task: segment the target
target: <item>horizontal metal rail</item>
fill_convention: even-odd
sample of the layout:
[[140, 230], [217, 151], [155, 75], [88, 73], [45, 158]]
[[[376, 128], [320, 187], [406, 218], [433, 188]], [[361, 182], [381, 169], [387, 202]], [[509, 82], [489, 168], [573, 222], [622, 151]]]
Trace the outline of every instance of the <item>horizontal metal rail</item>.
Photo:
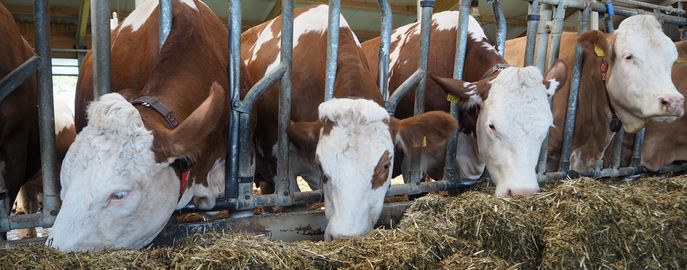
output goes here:
[[[662, 21], [679, 26], [687, 26], [687, 21], [682, 17], [647, 11], [642, 9], [615, 6], [614, 9], [616, 14], [620, 15], [629, 16], [637, 15], [642, 14], [651, 14], [655, 15]], [[540, 0], [540, 3], [545, 4], [559, 5], [565, 1], [565, 5], [569, 8], [584, 9], [588, 4], [592, 11], [596, 11], [602, 13], [607, 13], [607, 8], [604, 3], [594, 2], [590, 2], [587, 0]], [[522, 0], [525, 1], [533, 1], [531, 0]]]
[[674, 14], [683, 16], [687, 14], [684, 10], [674, 8], [670, 6], [663, 6], [644, 2], [632, 0], [615, 0], [616, 3], [628, 5], [632, 5], [638, 7], [655, 10], [659, 10], [665, 12], [669, 14]]
[[33, 56], [27, 60], [10, 73], [0, 80], [0, 103], [11, 93], [19, 86], [36, 71], [38, 67], [41, 59], [37, 56]]

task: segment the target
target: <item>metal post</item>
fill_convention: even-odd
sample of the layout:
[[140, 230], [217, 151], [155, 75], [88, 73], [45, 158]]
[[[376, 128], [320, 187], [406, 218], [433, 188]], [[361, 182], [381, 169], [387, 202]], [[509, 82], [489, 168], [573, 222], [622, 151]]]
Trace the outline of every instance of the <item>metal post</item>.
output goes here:
[[548, 45], [548, 33], [549, 31], [548, 22], [551, 21], [552, 15], [552, 6], [548, 4], [543, 4], [540, 8], [541, 21], [539, 23], [536, 37], [537, 37], [536, 47], [535, 64], [539, 70], [543, 73], [546, 69], [546, 56]]
[[[561, 155], [562, 161], [560, 165], [560, 170], [565, 174], [567, 174], [569, 170], [571, 149], [574, 132], [578, 97], [584, 53], [582, 48], [577, 44], [575, 54], [575, 63], [573, 69], [566, 118], [563, 145], [563, 147]], [[580, 16], [580, 22], [578, 28], [578, 33], [580, 34], [588, 30], [589, 26], [589, 18], [591, 10], [590, 6], [587, 6], [582, 12]]]
[[536, 33], [540, 19], [539, 11], [540, 9], [540, 5], [539, 0], [535, 0], [530, 3], [527, 18], [527, 33], [526, 48], [524, 62], [523, 66], [529, 66], [533, 65], [534, 61], [534, 55], [536, 43]]
[[[290, 182], [289, 167], [289, 142], [287, 132], [287, 128], [290, 123], [291, 115], [291, 91], [292, 85], [291, 78], [293, 39], [293, 0], [282, 0], [282, 7], [281, 52], [281, 65], [285, 66], [284, 76], [281, 79], [281, 88], [279, 94], [278, 152], [276, 184], [276, 190], [279, 202], [285, 205], [290, 203], [291, 199], [289, 189]], [[336, 55], [338, 51], [338, 28], [339, 20], [338, 1], [329, 1], [338, 3], [336, 8], [330, 8], [330, 22], [335, 15], [336, 34], [335, 45], [329, 44], [328, 48], [333, 50], [334, 58], [334, 68], [331, 80], [331, 90], [330, 99], [333, 94], [333, 83], [335, 78], [336, 68]], [[332, 9], [336, 9], [336, 12], [332, 15]], [[327, 77], [328, 81], [330, 73], [328, 69]], [[330, 32], [332, 29], [332, 24], [330, 24]], [[331, 31], [329, 37], [332, 38]]]
[[505, 57], [505, 44], [507, 37], [507, 23], [506, 18], [504, 12], [502, 8], [502, 0], [493, 0], [492, 7], [495, 16], [495, 20], [497, 24], [496, 47], [498, 53]]
[[635, 137], [633, 153], [633, 162], [632, 166], [635, 168], [639, 169], [641, 166], [641, 161], [642, 147], [644, 142], [645, 130], [644, 128], [637, 133], [636, 133]]
[[104, 94], [111, 92], [110, 69], [111, 54], [110, 37], [110, 22], [109, 24], [110, 9], [108, 1], [94, 1], [91, 6], [91, 26], [92, 24], [91, 31], [93, 39], [92, 49], [93, 51], [93, 71], [94, 99], [95, 99]]
[[162, 49], [163, 45], [170, 33], [172, 28], [173, 9], [171, 0], [159, 0], [160, 11], [159, 22], [159, 48]]
[[239, 134], [239, 122], [240, 114], [237, 109], [240, 101], [240, 58], [241, 14], [241, 0], [230, 0], [228, 12], [229, 16], [228, 20], [229, 36], [228, 34], [229, 42], [228, 67], [229, 97], [232, 107], [229, 123], [229, 129], [227, 158], [225, 164], [225, 200], [237, 199], [239, 186], [238, 181], [238, 176]]
[[325, 91], [324, 100], [326, 101], [333, 98], [335, 80], [336, 78], [338, 52], [339, 38], [340, 16], [340, 0], [330, 0], [329, 3], [328, 31], [327, 42], [327, 61], [326, 70]]
[[[48, 0], [35, 0], [34, 10], [36, 34], [35, 38], [36, 42], [36, 51], [41, 59], [38, 67], [37, 78], [37, 82], [39, 97], [38, 103], [39, 109], [39, 123], [41, 163], [43, 183], [43, 205], [41, 225], [46, 227], [52, 225], [59, 210], [61, 204], [57, 185], [57, 165], [55, 139], [54, 112], [50, 47], [50, 22]], [[106, 35], [109, 37], [109, 30]]]
[[605, 18], [606, 22], [606, 32], [609, 33], [613, 33], [614, 31], [614, 27], [612, 18], [613, 18], [615, 12], [614, 9], [614, 5], [613, 0], [607, 0], [606, 6], [607, 10]]
[[[556, 7], [555, 19], [551, 31], [551, 48], [549, 54], [546, 67], [550, 68], [558, 58], [560, 46], [561, 36], [564, 26], [565, 12], [566, 8], [565, 3], [562, 3]], [[547, 134], [541, 146], [536, 170], [539, 176], [539, 179], [543, 179], [543, 176], [546, 170], [546, 166], [548, 151], [549, 132]], [[553, 107], [552, 98], [549, 101], [550, 106]], [[544, 73], [545, 73], [545, 70], [540, 70]]]
[[385, 102], [389, 99], [388, 85], [389, 75], [390, 41], [392, 26], [392, 18], [393, 14], [390, 5], [387, 0], [379, 0], [379, 4], [382, 15], [381, 18], [380, 42], [378, 71], [378, 85]]
[[[462, 79], [466, 54], [468, 30], [469, 14], [471, 6], [469, 1], [461, 1], [459, 11], [459, 28], [457, 32], [456, 48], [454, 66], [453, 79]], [[457, 178], [457, 174], [455, 166], [457, 141], [459, 136], [457, 132], [449, 141], [447, 144], [447, 151], [443, 179], [450, 181], [455, 181]], [[450, 113], [455, 119], [459, 119], [458, 103], [452, 102], [450, 106]]]
[[[630, 16], [641, 14], [651, 14], [657, 16], [659, 20], [661, 20], [666, 23], [674, 24], [678, 26], [687, 26], [687, 21], [682, 17], [651, 12], [640, 9], [615, 6], [614, 10], [617, 15]], [[588, 0], [565, 0], [569, 8], [583, 9], [588, 7], [592, 10], [604, 13], [607, 12], [607, 8], [605, 4], [599, 3], [588, 2]], [[685, 10], [681, 11], [668, 7], [657, 6], [667, 12], [671, 12], [670, 9], [675, 14], [684, 14]], [[562, 0], [540, 0], [541, 3], [546, 4], [558, 5]], [[656, 10], [655, 5], [647, 4], [646, 3], [641, 5], [643, 7]], [[617, 2], [620, 0], [614, 0]]]
[[27, 78], [34, 74], [40, 63], [40, 58], [36, 56], [33, 56], [27, 60], [4, 77], [0, 81], [0, 103], [11, 93], [19, 86], [24, 83]]

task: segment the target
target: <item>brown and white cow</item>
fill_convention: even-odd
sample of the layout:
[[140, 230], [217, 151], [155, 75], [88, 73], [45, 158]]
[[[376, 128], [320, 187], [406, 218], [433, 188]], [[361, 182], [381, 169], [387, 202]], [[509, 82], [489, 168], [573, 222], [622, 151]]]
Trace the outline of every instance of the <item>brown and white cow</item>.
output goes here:
[[[625, 132], [633, 134], [650, 122], [672, 122], [684, 114], [684, 97], [677, 90], [671, 79], [671, 68], [678, 55], [675, 45], [663, 32], [659, 23], [652, 15], [637, 15], [625, 19], [613, 34], [606, 34], [599, 31], [588, 31], [577, 37], [575, 33], [564, 32], [561, 38], [560, 58], [572, 67], [574, 60], [575, 44], [579, 44], [584, 50], [584, 56], [577, 108], [576, 123], [571, 150], [570, 169], [580, 172], [592, 171], [602, 160], [604, 153], [614, 134], [609, 127], [612, 119], [609, 102], [615, 110]], [[570, 87], [567, 83], [560, 92], [553, 98], [554, 124], [549, 142], [548, 171], [558, 170], [563, 140], [564, 126]], [[510, 62], [520, 64], [524, 57], [525, 37], [507, 41], [506, 56]], [[606, 73], [604, 81], [602, 73]]]
[[[323, 103], [324, 94], [328, 5], [295, 10], [293, 33], [292, 107], [291, 118], [293, 122], [287, 130], [292, 146], [290, 150], [290, 174], [292, 192], [298, 190], [294, 179], [300, 174], [314, 187], [322, 187], [325, 198], [325, 213], [328, 219], [325, 235], [326, 240], [363, 235], [371, 231], [381, 212], [385, 194], [389, 186], [395, 153], [394, 145], [398, 146], [407, 154], [420, 154], [444, 143], [456, 129], [456, 121], [448, 114], [441, 112], [432, 112], [402, 120], [391, 118], [384, 108], [382, 96], [369, 70], [359, 42], [342, 16], [340, 25], [337, 73], [333, 99]], [[246, 31], [242, 36], [242, 56], [252, 77], [258, 80], [279, 63], [280, 56], [281, 16]], [[276, 172], [275, 147], [277, 140], [278, 97], [279, 85], [274, 85], [257, 103], [258, 122], [255, 130], [257, 173], [262, 180], [273, 182]]]
[[[566, 79], [566, 66], [560, 62], [548, 72], [544, 81], [537, 69], [532, 67], [522, 68], [506, 67], [507, 63], [489, 42], [479, 24], [472, 16], [469, 20], [464, 82], [441, 77], [452, 77], [459, 14], [455, 10], [433, 14], [432, 21], [428, 73], [438, 77], [427, 81], [426, 98], [426, 109], [449, 111], [449, 104], [445, 91], [462, 97], [460, 104], [460, 125], [463, 132], [459, 138], [456, 162], [462, 178], [476, 178], [481, 175], [486, 164], [492, 179], [497, 184], [496, 195], [501, 196], [529, 195], [538, 191], [535, 169], [538, 152], [547, 130], [551, 125], [551, 112], [547, 103], [547, 96], [553, 94]], [[391, 37], [390, 70], [389, 88], [392, 92], [418, 68], [420, 26], [417, 22], [394, 30]], [[424, 156], [423, 168], [433, 179], [442, 179], [445, 149], [441, 149], [432, 156]], [[368, 62], [374, 75], [377, 71], [379, 38], [363, 43]], [[400, 102], [394, 116], [405, 118], [413, 115], [414, 93], [409, 93]]]
[[[4, 182], [5, 186], [0, 187], [0, 192], [7, 192], [10, 202], [14, 202], [22, 185], [31, 179], [40, 177], [40, 149], [38, 125], [38, 93], [35, 76], [31, 76], [4, 99], [0, 105], [0, 185]], [[4, 77], [25, 61], [34, 55], [33, 49], [22, 37], [9, 11], [0, 4], [0, 57], [0, 78]], [[74, 138], [73, 118], [68, 108], [56, 97], [55, 112], [58, 162]], [[33, 207], [27, 211], [33, 211], [38, 209]]]
[[[81, 129], [66, 156], [62, 168], [62, 205], [46, 245], [65, 251], [97, 250], [108, 247], [139, 248], [150, 242], [161, 230], [177, 206], [184, 206], [195, 196], [194, 203], [201, 209], [210, 209], [224, 189], [224, 161], [226, 153], [226, 133], [229, 110], [226, 97], [227, 81], [227, 29], [202, 1], [178, 0], [173, 2], [173, 28], [162, 49], [158, 50], [158, 0], [149, 0], [131, 13], [111, 34], [112, 46], [112, 89], [116, 92], [104, 95], [89, 104], [93, 94], [92, 54], [86, 54], [77, 85], [76, 115]], [[185, 159], [194, 164], [188, 171], [172, 162]]]

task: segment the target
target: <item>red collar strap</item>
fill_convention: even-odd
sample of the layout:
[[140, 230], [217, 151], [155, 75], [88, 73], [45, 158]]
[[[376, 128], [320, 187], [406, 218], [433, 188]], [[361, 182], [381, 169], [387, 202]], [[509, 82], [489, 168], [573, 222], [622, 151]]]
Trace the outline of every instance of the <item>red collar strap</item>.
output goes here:
[[186, 190], [186, 189], [188, 185], [188, 180], [190, 173], [190, 169], [189, 169], [181, 173], [181, 179], [179, 193], [179, 198], [181, 198]]
[[180, 199], [183, 195], [188, 186], [190, 173], [192, 166], [193, 168], [194, 162], [190, 158], [186, 157], [182, 157], [175, 160], [170, 166], [175, 169], [175, 171], [180, 178], [180, 182], [179, 197]]

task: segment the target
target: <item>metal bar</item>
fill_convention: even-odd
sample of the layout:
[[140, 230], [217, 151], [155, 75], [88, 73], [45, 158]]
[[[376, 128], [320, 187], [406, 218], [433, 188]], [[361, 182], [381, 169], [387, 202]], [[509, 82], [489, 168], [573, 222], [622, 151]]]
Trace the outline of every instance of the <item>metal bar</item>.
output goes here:
[[633, 153], [633, 161], [632, 163], [635, 168], [640, 168], [641, 166], [641, 161], [642, 147], [644, 142], [645, 130], [644, 128], [637, 133], [636, 133], [635, 137]]
[[[79, 49], [85, 48], [85, 41], [86, 33], [88, 26], [88, 22], [90, 14], [90, 0], [81, 0], [80, 8], [79, 11], [78, 28], [75, 35], [76, 44], [76, 48]], [[80, 66], [84, 55], [82, 54], [77, 54], [79, 66]]]
[[76, 49], [58, 48], [53, 48], [52, 47], [51, 52], [56, 53], [77, 53], [78, 55], [82, 55], [88, 52], [88, 49]]
[[[34, 15], [36, 19], [35, 27], [36, 29], [35, 37], [37, 54], [41, 59], [37, 71], [37, 82], [39, 97], [38, 103], [39, 109], [39, 117], [38, 117], [40, 140], [41, 168], [43, 183], [43, 207], [42, 212], [41, 225], [46, 226], [52, 226], [61, 204], [58, 189], [58, 174], [55, 139], [54, 113], [50, 45], [50, 22], [48, 0], [36, 0], [34, 6]], [[109, 37], [109, 30], [106, 35]]]
[[27, 60], [15, 69], [0, 80], [0, 103], [11, 93], [35, 72], [38, 67], [41, 59], [37, 56], [33, 56]]
[[327, 59], [326, 72], [325, 89], [324, 100], [326, 101], [333, 98], [337, 68], [339, 37], [340, 15], [340, 0], [329, 0], [328, 34], [327, 39]]
[[397, 88], [392, 94], [387, 101], [386, 104], [387, 111], [392, 115], [394, 114], [397, 106], [400, 99], [406, 95], [415, 85], [417, 85], [421, 78], [425, 76], [425, 71], [418, 69]]
[[[290, 194], [289, 151], [289, 141], [287, 131], [291, 118], [291, 106], [292, 84], [291, 77], [292, 61], [293, 39], [293, 0], [283, 0], [282, 4], [281, 55], [281, 65], [285, 66], [284, 74], [281, 80], [281, 86], [279, 94], [278, 138], [277, 147], [278, 151], [276, 183], [276, 192], [279, 202], [285, 204], [290, 204], [292, 198]], [[333, 46], [328, 39], [329, 44], [328, 49], [332, 49], [335, 57], [338, 52], [338, 28], [339, 14], [338, 7], [338, 0], [335, 8], [330, 7], [330, 21], [333, 12], [336, 18], [335, 23], [336, 27], [336, 39], [331, 41], [337, 43]], [[332, 90], [331, 94], [333, 95], [333, 81], [336, 71], [336, 58], [334, 58], [334, 73], [332, 78]], [[327, 80], [331, 79], [327, 73]], [[330, 32], [333, 24], [330, 23]], [[327, 61], [330, 61], [329, 54]], [[331, 11], [336, 8], [336, 12]], [[329, 36], [331, 39], [331, 31]]]
[[159, 22], [159, 47], [161, 50], [163, 46], [172, 29], [172, 25], [173, 9], [171, 0], [159, 0], [160, 11]]
[[608, 9], [605, 17], [606, 25], [606, 32], [608, 33], [612, 33], [614, 32], [614, 28], [613, 21], [612, 19], [615, 13], [614, 8], [614, 4], [613, 0], [607, 0], [607, 8], [608, 6], [612, 7], [609, 11]]
[[[468, 22], [471, 6], [469, 1], [461, 1], [459, 8], [459, 28], [457, 34], [453, 78], [456, 79], [462, 79], [467, 47], [468, 26]], [[458, 140], [459, 132], [457, 132], [447, 143], [446, 157], [443, 175], [443, 179], [453, 182], [458, 178], [456, 168], [455, 166], [457, 141]], [[451, 102], [450, 107], [450, 113], [457, 121], [459, 118], [459, 114], [457, 102]]]
[[506, 17], [502, 8], [502, 0], [494, 0], [492, 4], [492, 9], [494, 13], [497, 26], [496, 49], [498, 53], [505, 57], [505, 44], [507, 37], [507, 22]]
[[[677, 16], [669, 15], [647, 11], [641, 9], [616, 6], [614, 8], [616, 14], [626, 16], [630, 16], [642, 14], [651, 14], [656, 16], [662, 21], [666, 23], [674, 24], [680, 26], [687, 26], [687, 21], [685, 18]], [[585, 0], [540, 0], [540, 2], [544, 4], [548, 4], [557, 5], [563, 1], [566, 1], [567, 6], [570, 8], [583, 9], [588, 6], [592, 10], [597, 11], [601, 13], [607, 13], [607, 6], [603, 3], [589, 3]], [[527, 1], [532, 1], [530, 0], [524, 0]]]
[[229, 99], [232, 104], [232, 109], [229, 122], [229, 129], [227, 158], [225, 164], [225, 191], [224, 204], [234, 200], [232, 204], [236, 208], [236, 201], [238, 197], [238, 188], [239, 190], [238, 177], [239, 133], [239, 122], [240, 114], [237, 108], [240, 103], [240, 79], [241, 61], [240, 57], [241, 27], [241, 0], [232, 0], [229, 2], [228, 15], [228, 29], [229, 33], [228, 37], [229, 41], [228, 65]]
[[530, 3], [527, 19], [527, 35], [525, 57], [523, 66], [529, 66], [533, 65], [534, 61], [534, 57], [536, 42], [536, 31], [537, 31], [541, 16], [539, 15], [540, 5], [539, 0], [535, 0]]
[[380, 45], [379, 52], [378, 75], [378, 85], [385, 102], [388, 100], [389, 96], [388, 90], [389, 74], [390, 48], [390, 41], [391, 35], [393, 14], [391, 10], [391, 7], [387, 0], [379, 0], [379, 4], [382, 15], [381, 16]]
[[[561, 155], [561, 159], [560, 170], [565, 173], [568, 173], [569, 169], [571, 148], [575, 126], [577, 105], [583, 59], [583, 49], [578, 45], [576, 45], [575, 58], [575, 62], [572, 73], [572, 78], [570, 86], [570, 90], [566, 118], [562, 152]], [[580, 15], [580, 19], [578, 31], [578, 35], [588, 30], [589, 26], [590, 7], [586, 7]]]
[[273, 85], [276, 81], [281, 79], [284, 75], [288, 67], [281, 62], [278, 66], [266, 74], [250, 89], [242, 100], [238, 102], [238, 106], [234, 108], [242, 113], [250, 113], [255, 103], [260, 96]]
[[639, 1], [631, 0], [614, 0], [618, 3], [623, 4], [633, 5], [639, 7], [648, 9], [664, 11], [668, 14], [673, 14], [680, 15], [682, 16], [687, 15], [684, 10], [677, 9], [669, 6], [665, 6], [648, 3]]
[[614, 134], [612, 150], [612, 155], [611, 168], [616, 169], [620, 167], [621, 160], [621, 156], [623, 145], [624, 135], [624, 131], [625, 130], [621, 129], [619, 131]]
[[551, 21], [552, 15], [552, 11], [553, 7], [547, 4], [543, 4], [540, 8], [541, 20], [538, 26], [536, 38], [537, 38], [535, 53], [535, 65], [543, 74], [546, 69], [546, 57], [549, 37], [548, 36], [549, 30], [547, 22]]
[[111, 79], [110, 75], [111, 71], [110, 66], [111, 58], [110, 35], [110, 24], [109, 20], [110, 12], [109, 1], [94, 1], [91, 6], [91, 32], [93, 40], [92, 48], [93, 52], [93, 71], [94, 99], [95, 99], [104, 94], [111, 92]]

